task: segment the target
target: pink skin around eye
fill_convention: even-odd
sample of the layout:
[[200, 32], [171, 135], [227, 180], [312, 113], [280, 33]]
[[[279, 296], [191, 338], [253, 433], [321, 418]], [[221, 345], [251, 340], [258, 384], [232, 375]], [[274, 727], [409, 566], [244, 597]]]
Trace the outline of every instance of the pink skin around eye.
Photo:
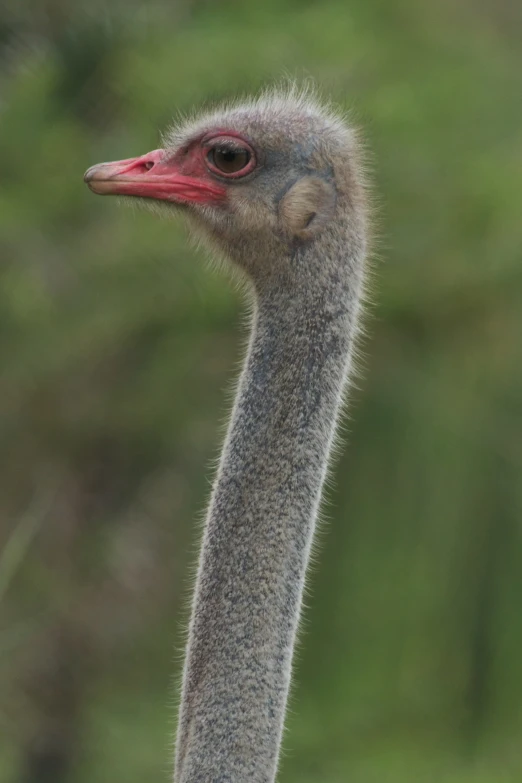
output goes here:
[[[186, 148], [178, 151], [171, 159], [164, 150], [158, 149], [139, 157], [95, 165], [86, 172], [84, 179], [93, 192], [103, 195], [129, 195], [167, 201], [182, 204], [196, 203], [194, 204], [220, 205], [226, 201], [227, 191], [225, 183], [217, 180], [211, 171], [206, 158], [213, 139], [233, 138], [236, 143], [241, 139], [237, 134], [224, 131], [215, 131], [193, 142]], [[248, 171], [256, 164], [252, 152]], [[238, 174], [243, 175], [247, 173], [246, 168]], [[250, 145], [244, 144], [250, 151]]]

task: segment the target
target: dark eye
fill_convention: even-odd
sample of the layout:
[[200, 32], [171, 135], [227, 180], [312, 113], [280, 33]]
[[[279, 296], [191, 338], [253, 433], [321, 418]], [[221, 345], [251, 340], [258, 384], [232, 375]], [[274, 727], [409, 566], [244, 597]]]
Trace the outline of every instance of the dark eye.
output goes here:
[[225, 174], [231, 174], [239, 172], [247, 166], [251, 158], [250, 152], [246, 149], [242, 148], [234, 149], [226, 147], [215, 147], [209, 150], [207, 157], [210, 163], [221, 172]]

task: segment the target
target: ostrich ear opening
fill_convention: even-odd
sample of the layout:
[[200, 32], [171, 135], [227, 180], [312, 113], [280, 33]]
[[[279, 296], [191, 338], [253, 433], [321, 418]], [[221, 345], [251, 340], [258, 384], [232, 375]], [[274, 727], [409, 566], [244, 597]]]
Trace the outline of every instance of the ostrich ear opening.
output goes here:
[[307, 176], [301, 179], [293, 185], [280, 202], [280, 214], [285, 231], [295, 239], [308, 240], [313, 238], [333, 216], [335, 210], [336, 196], [334, 187], [326, 181], [318, 177]]

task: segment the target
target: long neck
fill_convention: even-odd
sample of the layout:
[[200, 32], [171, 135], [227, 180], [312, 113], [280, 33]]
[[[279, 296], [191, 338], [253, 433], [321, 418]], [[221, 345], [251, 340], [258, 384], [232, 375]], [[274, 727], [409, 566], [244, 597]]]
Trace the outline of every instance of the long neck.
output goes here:
[[342, 393], [349, 367], [352, 340], [357, 317], [361, 271], [350, 264], [323, 279], [313, 295], [295, 293], [291, 298], [276, 290], [259, 295], [255, 311], [249, 348], [208, 513], [195, 592], [182, 690], [175, 777], [176, 783], [272, 783], [275, 778], [291, 671], [291, 663], [311, 543]]

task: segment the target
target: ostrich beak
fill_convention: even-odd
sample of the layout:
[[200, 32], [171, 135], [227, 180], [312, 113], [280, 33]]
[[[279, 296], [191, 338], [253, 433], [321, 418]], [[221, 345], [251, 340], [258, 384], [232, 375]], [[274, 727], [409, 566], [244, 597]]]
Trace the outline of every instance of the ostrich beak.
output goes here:
[[123, 195], [162, 200], [177, 203], [192, 203], [207, 204], [224, 201], [226, 193], [225, 189], [199, 176], [188, 176], [181, 173], [175, 160], [169, 160], [164, 150], [158, 149], [136, 158], [98, 164], [88, 169], [83, 179], [94, 193], [102, 195]]

